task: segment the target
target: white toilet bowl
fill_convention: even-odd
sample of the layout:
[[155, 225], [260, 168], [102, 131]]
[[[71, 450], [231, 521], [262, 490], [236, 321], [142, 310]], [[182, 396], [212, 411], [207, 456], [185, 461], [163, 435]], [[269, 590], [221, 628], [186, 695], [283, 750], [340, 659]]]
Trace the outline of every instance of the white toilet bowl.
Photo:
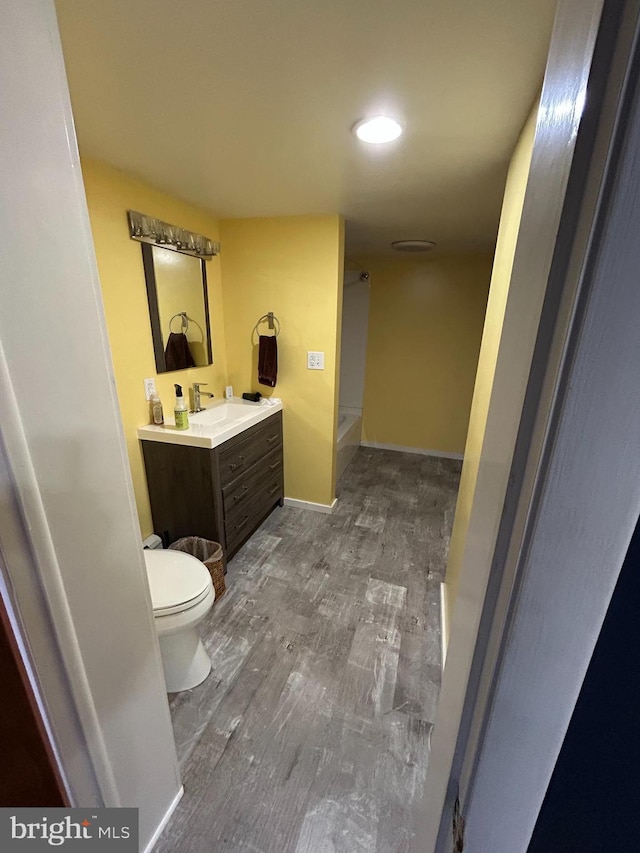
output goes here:
[[144, 554], [152, 599], [156, 629], [158, 634], [167, 691], [171, 693], [190, 689], [203, 682], [211, 670], [211, 662], [203, 646], [196, 627], [205, 617], [214, 603], [215, 593], [210, 575], [204, 564], [191, 555], [182, 552], [169, 550], [145, 550]]

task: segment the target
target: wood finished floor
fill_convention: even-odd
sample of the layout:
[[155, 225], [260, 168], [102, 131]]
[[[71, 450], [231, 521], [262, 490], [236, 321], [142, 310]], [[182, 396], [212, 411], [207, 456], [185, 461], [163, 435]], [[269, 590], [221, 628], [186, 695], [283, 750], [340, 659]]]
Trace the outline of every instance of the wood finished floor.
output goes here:
[[423, 789], [441, 672], [439, 589], [445, 566], [461, 462], [361, 447], [339, 483], [337, 508], [332, 516], [288, 507], [277, 509], [228, 565], [228, 590], [203, 625], [202, 636], [214, 666], [210, 677], [196, 689], [172, 696], [170, 702], [185, 794], [155, 850], [167, 853], [406, 853], [411, 835], [411, 808]]

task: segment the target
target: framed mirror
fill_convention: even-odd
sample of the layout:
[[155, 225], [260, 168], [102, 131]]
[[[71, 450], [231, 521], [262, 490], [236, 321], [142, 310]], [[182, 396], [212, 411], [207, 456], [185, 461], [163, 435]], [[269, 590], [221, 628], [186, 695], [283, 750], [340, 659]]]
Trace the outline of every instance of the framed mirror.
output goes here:
[[208, 303], [207, 280], [205, 259], [147, 242], [142, 242], [141, 246], [149, 307], [153, 343], [157, 372], [161, 373], [193, 367], [207, 366], [213, 362]]

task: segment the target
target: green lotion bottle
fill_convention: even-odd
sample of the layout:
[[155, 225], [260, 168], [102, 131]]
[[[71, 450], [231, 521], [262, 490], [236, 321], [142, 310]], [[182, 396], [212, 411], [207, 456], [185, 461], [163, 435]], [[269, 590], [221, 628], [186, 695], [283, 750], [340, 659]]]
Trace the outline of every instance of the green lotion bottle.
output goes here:
[[175, 384], [176, 398], [174, 410], [175, 422], [175, 428], [179, 430], [187, 429], [189, 427], [188, 410], [184, 400], [182, 388], [179, 384]]

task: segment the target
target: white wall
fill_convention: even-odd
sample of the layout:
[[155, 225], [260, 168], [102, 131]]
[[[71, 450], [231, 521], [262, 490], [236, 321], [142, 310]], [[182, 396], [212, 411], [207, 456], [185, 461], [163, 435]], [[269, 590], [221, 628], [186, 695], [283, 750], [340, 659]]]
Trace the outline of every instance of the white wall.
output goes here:
[[345, 272], [345, 285], [343, 291], [343, 304], [340, 373], [339, 406], [362, 409], [363, 404], [369, 306], [369, 283], [358, 281], [351, 283]]
[[[98, 281], [53, 2], [49, 0], [7, 0], [0, 33], [0, 75], [3, 85], [0, 128], [1, 245], [0, 380], [0, 435], [6, 453], [7, 473], [0, 480], [0, 545], [4, 572], [32, 652], [74, 803], [139, 806], [141, 842], [144, 848], [180, 789], [174, 745], [117, 401]], [[76, 718], [63, 716], [64, 698], [54, 694], [64, 686], [64, 673], [58, 673], [57, 686], [44, 670], [52, 662], [39, 657], [39, 639], [52, 628], [69, 681]], [[32, 588], [42, 589], [42, 605], [51, 615], [51, 626], [30, 605], [22, 573], [33, 570]], [[8, 535], [19, 519], [30, 542]], [[81, 769], [69, 760], [75, 738]], [[86, 775], [87, 758], [95, 774], [95, 786]]]

